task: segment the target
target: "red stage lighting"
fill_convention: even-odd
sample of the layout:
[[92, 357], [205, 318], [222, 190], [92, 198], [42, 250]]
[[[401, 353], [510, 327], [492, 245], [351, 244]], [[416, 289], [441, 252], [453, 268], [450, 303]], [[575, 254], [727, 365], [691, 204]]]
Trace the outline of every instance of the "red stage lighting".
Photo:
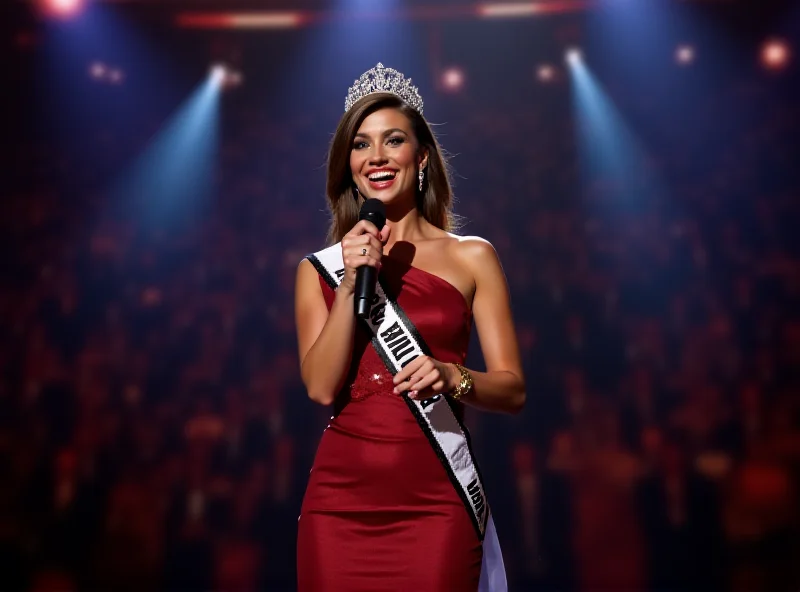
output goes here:
[[780, 40], [771, 40], [763, 45], [761, 55], [761, 60], [765, 68], [772, 70], [780, 70], [786, 67], [790, 59], [790, 50], [788, 44]]
[[40, 0], [40, 5], [42, 10], [46, 15], [54, 18], [67, 19], [74, 17], [81, 13], [85, 6], [84, 0]]
[[551, 65], [544, 64], [539, 67], [537, 71], [537, 77], [540, 82], [545, 83], [551, 82], [555, 77], [555, 70]]
[[464, 73], [461, 69], [453, 67], [454, 68], [449, 68], [442, 73], [442, 86], [447, 90], [451, 92], [457, 92], [463, 87], [465, 79]]

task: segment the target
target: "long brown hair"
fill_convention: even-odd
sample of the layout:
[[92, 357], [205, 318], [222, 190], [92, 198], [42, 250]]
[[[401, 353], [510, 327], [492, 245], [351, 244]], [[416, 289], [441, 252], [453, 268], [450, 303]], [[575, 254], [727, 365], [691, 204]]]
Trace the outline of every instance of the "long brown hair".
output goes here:
[[424, 182], [422, 191], [417, 193], [417, 207], [424, 218], [438, 228], [448, 231], [454, 229], [454, 217], [452, 211], [453, 198], [447, 163], [442, 150], [429, 125], [422, 115], [392, 93], [373, 93], [359, 100], [341, 119], [332, 141], [328, 155], [326, 195], [332, 217], [328, 233], [328, 244], [336, 244], [358, 221], [360, 208], [364, 198], [356, 193], [350, 167], [350, 156], [355, 136], [365, 118], [382, 108], [395, 108], [408, 118], [421, 150], [427, 150], [428, 156]]

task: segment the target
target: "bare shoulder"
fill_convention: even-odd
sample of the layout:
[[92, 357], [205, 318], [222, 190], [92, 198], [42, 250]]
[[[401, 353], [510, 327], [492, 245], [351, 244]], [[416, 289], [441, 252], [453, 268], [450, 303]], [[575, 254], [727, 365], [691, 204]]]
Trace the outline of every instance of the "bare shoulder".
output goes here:
[[296, 273], [298, 278], [312, 278], [317, 276], [318, 272], [314, 266], [308, 258], [304, 257], [298, 264]]
[[495, 249], [489, 241], [479, 236], [463, 236], [451, 235], [452, 239], [449, 243], [449, 247], [453, 257], [469, 269], [475, 272], [485, 268], [487, 266], [495, 267], [499, 265], [499, 259]]
[[300, 297], [304, 294], [318, 295], [322, 294], [319, 284], [319, 275], [317, 270], [308, 258], [304, 258], [298, 263], [296, 274], [296, 297]]

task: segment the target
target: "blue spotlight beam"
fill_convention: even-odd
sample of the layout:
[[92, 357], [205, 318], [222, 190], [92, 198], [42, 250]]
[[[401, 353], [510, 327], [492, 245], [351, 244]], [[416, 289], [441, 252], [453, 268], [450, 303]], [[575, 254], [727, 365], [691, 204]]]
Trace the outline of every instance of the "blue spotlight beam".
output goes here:
[[597, 180], [611, 181], [618, 190], [621, 204], [635, 205], [637, 187], [647, 169], [647, 154], [627, 124], [581, 58], [574, 55], [568, 62], [573, 84], [573, 104], [578, 135], [577, 142], [584, 181]]
[[141, 220], [145, 228], [162, 230], [166, 227], [190, 220], [212, 196], [216, 181], [215, 171], [218, 140], [218, 126], [221, 78], [213, 73], [196, 90], [149, 145], [139, 158], [117, 183], [114, 192], [117, 203], [124, 208], [125, 212]]

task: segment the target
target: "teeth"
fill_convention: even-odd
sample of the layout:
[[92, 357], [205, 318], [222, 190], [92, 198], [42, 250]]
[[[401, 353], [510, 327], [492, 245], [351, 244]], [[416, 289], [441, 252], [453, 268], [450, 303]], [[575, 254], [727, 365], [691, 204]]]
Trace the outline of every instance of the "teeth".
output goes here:
[[373, 181], [379, 181], [392, 179], [395, 177], [395, 173], [386, 171], [388, 172], [377, 172], [369, 175], [369, 179]]

